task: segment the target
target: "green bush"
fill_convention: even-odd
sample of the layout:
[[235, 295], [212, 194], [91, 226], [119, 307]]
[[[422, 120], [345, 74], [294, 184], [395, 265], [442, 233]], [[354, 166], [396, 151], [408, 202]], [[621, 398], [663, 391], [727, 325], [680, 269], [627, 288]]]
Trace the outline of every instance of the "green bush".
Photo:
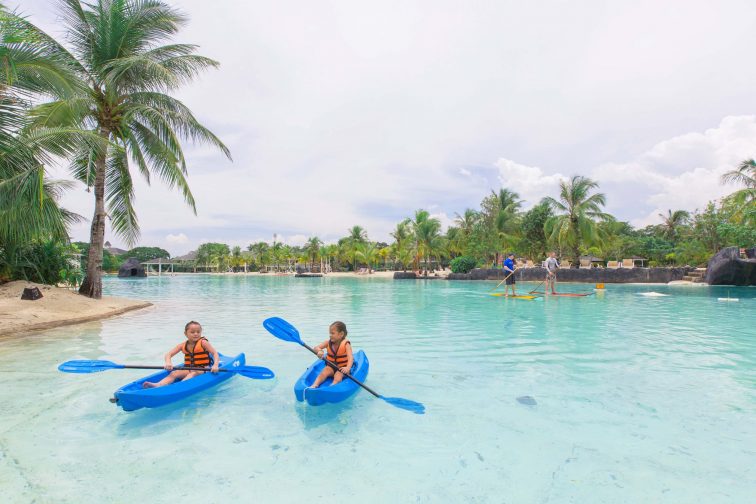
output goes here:
[[54, 241], [46, 241], [44, 242], [34, 242], [11, 248], [7, 246], [0, 251], [0, 263], [11, 280], [23, 280], [50, 285], [54, 285], [64, 280], [68, 282], [77, 276], [76, 272], [79, 268], [72, 256], [73, 249], [68, 245]]
[[468, 273], [475, 268], [477, 264], [475, 259], [471, 257], [467, 256], [461, 256], [453, 259], [450, 263], [451, 271], [454, 273]]

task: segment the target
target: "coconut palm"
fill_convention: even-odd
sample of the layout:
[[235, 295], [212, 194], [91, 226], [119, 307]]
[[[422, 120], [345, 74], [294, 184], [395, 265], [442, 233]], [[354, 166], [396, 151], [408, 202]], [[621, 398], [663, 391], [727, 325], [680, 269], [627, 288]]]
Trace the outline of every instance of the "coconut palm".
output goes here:
[[390, 233], [390, 234], [394, 239], [398, 247], [402, 247], [411, 237], [411, 231], [410, 227], [411, 219], [405, 219], [397, 224], [395, 230]]
[[79, 292], [95, 299], [102, 295], [101, 272], [106, 216], [110, 217], [114, 232], [128, 243], [134, 243], [139, 235], [139, 226], [133, 202], [132, 164], [148, 182], [154, 174], [170, 187], [179, 188], [187, 204], [196, 212], [195, 202], [186, 180], [186, 160], [180, 141], [189, 139], [216, 147], [229, 157], [229, 152], [220, 140], [200, 123], [183, 103], [168, 94], [196, 77], [202, 70], [219, 66], [216, 61], [195, 54], [196, 46], [185, 44], [163, 44], [187, 22], [186, 17], [160, 0], [102, 0], [86, 5], [78, 0], [60, 0], [62, 18], [72, 50], [58, 53], [75, 72], [83, 91], [70, 96], [53, 93], [53, 100], [33, 108], [34, 127], [74, 127], [98, 135], [102, 140], [97, 146], [83, 145], [71, 159], [74, 176], [94, 189], [95, 203], [86, 273]]
[[682, 210], [677, 210], [673, 213], [670, 208], [667, 215], [662, 214], [658, 214], [662, 221], [662, 226], [663, 236], [670, 240], [674, 240], [677, 236], [679, 228], [687, 223], [690, 218], [689, 212]]
[[76, 79], [70, 69], [55, 54], [58, 47], [51, 39], [35, 26], [14, 13], [6, 11], [0, 4], [0, 241], [6, 249], [38, 239], [68, 242], [67, 227], [80, 217], [59, 207], [57, 201], [62, 191], [70, 187], [68, 183], [48, 180], [44, 166], [51, 163], [51, 155], [64, 156], [71, 152], [78, 141], [86, 141], [81, 136], [62, 128], [41, 128], [33, 133], [27, 132], [27, 113], [32, 105], [32, 100], [42, 94], [56, 93], [66, 95], [73, 93]]
[[431, 216], [426, 210], [418, 209], [412, 222], [413, 232], [415, 239], [415, 249], [418, 264], [424, 260], [426, 271], [428, 266], [427, 262], [432, 252], [438, 249], [438, 241], [441, 237], [440, 235], [441, 223], [439, 219]]
[[353, 270], [356, 270], [356, 248], [358, 244], [363, 244], [367, 242], [367, 231], [359, 225], [356, 225], [348, 230], [348, 236], [342, 240], [345, 251], [352, 263]]
[[549, 197], [543, 199], [555, 212], [562, 212], [547, 220], [546, 229], [551, 239], [571, 252], [573, 264], [579, 264], [580, 248], [585, 244], [592, 244], [600, 240], [599, 231], [595, 220], [607, 221], [613, 219], [610, 215], [603, 212], [601, 208], [605, 205], [605, 194], [590, 192], [598, 188], [598, 184], [591, 179], [581, 176], [573, 176], [569, 181], [561, 180], [560, 185], [560, 195], [558, 201], [553, 198]]
[[[736, 170], [729, 171], [722, 176], [722, 183], [735, 183], [746, 186], [727, 197], [738, 207], [737, 214], [743, 217], [745, 209], [752, 208], [756, 203], [756, 161], [750, 159], [742, 162]], [[749, 213], [745, 213], [745, 215], [753, 215], [753, 212]]]
[[380, 259], [379, 250], [375, 243], [369, 242], [355, 244], [355, 258], [365, 263], [369, 272], [371, 272], [375, 263]]
[[306, 255], [310, 262], [310, 270], [311, 272], [314, 263], [318, 258], [320, 254], [320, 250], [323, 243], [318, 237], [312, 237], [307, 240], [305, 245], [305, 249]]

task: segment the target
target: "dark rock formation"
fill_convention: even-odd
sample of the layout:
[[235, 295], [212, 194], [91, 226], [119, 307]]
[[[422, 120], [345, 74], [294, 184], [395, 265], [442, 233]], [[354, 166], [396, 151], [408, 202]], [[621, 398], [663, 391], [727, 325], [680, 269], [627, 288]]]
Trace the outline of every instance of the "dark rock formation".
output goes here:
[[312, 278], [323, 277], [323, 273], [318, 273], [300, 272], [302, 273], [298, 273], [294, 274], [295, 278]]
[[396, 271], [393, 276], [393, 279], [416, 279], [417, 277], [415, 273], [416, 272], [402, 272]]
[[42, 298], [43, 296], [38, 287], [33, 287], [29, 288], [24, 288], [21, 298], [23, 300], [36, 300]]
[[[741, 259], [738, 247], [730, 247], [721, 250], [710, 259], [707, 266], [707, 270], [705, 280], [709, 285], [728, 285], [747, 286], [756, 285], [756, 260], [747, 255], [748, 259]], [[751, 253], [754, 249], [750, 249]]]
[[119, 268], [118, 277], [121, 278], [142, 278], [147, 276], [144, 268], [136, 258], [130, 258]]

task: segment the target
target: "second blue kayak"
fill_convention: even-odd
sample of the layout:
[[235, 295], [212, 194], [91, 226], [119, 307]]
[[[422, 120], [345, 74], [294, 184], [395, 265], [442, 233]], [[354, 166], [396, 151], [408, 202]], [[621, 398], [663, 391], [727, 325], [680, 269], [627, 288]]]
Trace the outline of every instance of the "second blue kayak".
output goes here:
[[[116, 404], [126, 411], [132, 411], [144, 408], [153, 408], [172, 403], [219, 384], [235, 375], [235, 373], [219, 373], [215, 374], [207, 372], [188, 380], [176, 382], [165, 386], [147, 389], [141, 388], [144, 381], [157, 382], [167, 376], [169, 371], [164, 370], [157, 373], [147, 376], [123, 386], [114, 393]], [[241, 352], [238, 356], [232, 357], [220, 354], [220, 368], [231, 368], [245, 365], [245, 354]], [[181, 366], [177, 366], [173, 369], [180, 369]]]
[[[316, 406], [328, 403], [337, 403], [345, 400], [359, 390], [360, 386], [345, 376], [339, 384], [332, 385], [332, 378], [329, 378], [316, 389], [309, 388], [326, 365], [324, 361], [319, 359], [309, 367], [297, 381], [294, 386], [295, 397], [300, 402], [305, 401], [312, 406]], [[369, 367], [369, 362], [365, 354], [361, 349], [353, 354], [354, 361], [350, 375], [362, 382], [367, 378]]]

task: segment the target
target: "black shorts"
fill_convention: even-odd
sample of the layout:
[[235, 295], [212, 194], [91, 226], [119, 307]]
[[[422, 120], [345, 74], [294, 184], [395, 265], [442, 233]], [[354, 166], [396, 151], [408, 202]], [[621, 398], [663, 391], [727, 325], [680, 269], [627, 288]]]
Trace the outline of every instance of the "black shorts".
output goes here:
[[514, 274], [512, 274], [507, 278], [506, 279], [506, 285], [513, 285], [516, 283], [515, 280]]

